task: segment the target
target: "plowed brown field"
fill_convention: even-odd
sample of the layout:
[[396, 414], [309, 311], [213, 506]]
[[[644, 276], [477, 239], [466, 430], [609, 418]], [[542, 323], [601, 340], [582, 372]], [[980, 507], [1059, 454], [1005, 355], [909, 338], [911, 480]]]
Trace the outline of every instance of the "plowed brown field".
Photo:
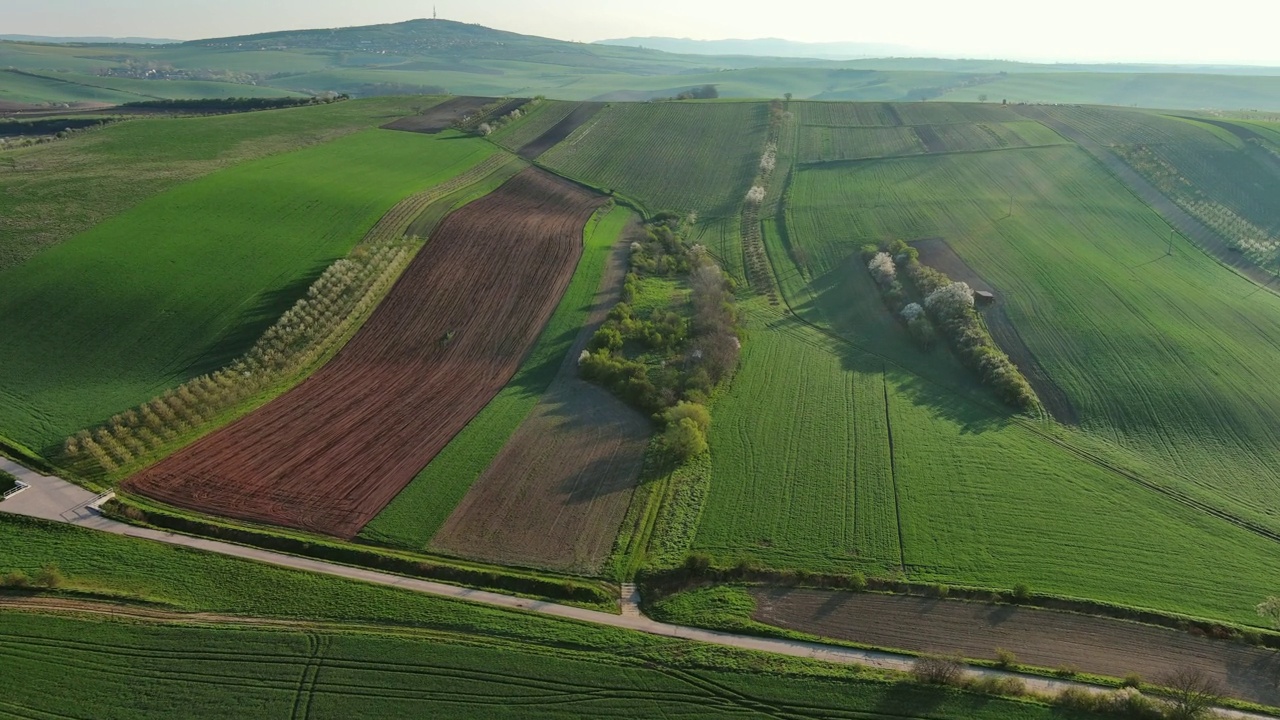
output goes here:
[[758, 606], [753, 618], [767, 624], [826, 637], [915, 652], [956, 653], [973, 658], [994, 659], [996, 647], [1014, 652], [1019, 662], [1047, 668], [1071, 666], [1085, 672], [1120, 677], [1134, 672], [1151, 682], [1185, 668], [1198, 668], [1219, 682], [1230, 696], [1274, 706], [1280, 704], [1280, 653], [1235, 642], [1194, 636], [1183, 632], [1118, 620], [1031, 608], [913, 597], [806, 590], [752, 590]]
[[492, 194], [450, 215], [357, 335], [332, 361], [301, 385], [252, 414], [203, 439], [125, 482], [126, 490], [180, 506], [234, 518], [275, 524], [350, 538], [376, 515], [510, 379], [560, 300], [581, 254], [582, 228], [602, 200], [587, 191], [532, 167], [516, 176]]
[[430, 548], [467, 558], [595, 575], [607, 559], [638, 483], [651, 423], [604, 389], [580, 379], [576, 358], [620, 298], [631, 238], [639, 230], [634, 226], [616, 246], [585, 324], [552, 385], [432, 540]]

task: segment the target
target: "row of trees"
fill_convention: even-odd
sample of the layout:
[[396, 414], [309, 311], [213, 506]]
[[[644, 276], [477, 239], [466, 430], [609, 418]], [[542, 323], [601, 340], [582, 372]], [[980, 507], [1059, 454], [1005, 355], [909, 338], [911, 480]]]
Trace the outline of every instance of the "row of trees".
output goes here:
[[107, 424], [77, 433], [64, 441], [65, 456], [76, 461], [86, 460], [109, 472], [154, 453], [173, 441], [189, 434], [263, 392], [276, 388], [296, 373], [311, 366], [347, 334], [354, 321], [370, 312], [413, 257], [416, 241], [376, 241], [358, 247], [346, 258], [336, 261], [309, 288], [306, 297], [297, 301], [243, 356], [221, 370], [194, 378], [138, 407], [113, 416]]
[[[917, 250], [899, 239], [883, 250], [875, 245], [864, 246], [863, 252], [868, 261], [868, 270], [880, 289], [886, 305], [902, 320], [917, 343], [927, 350], [931, 348], [937, 336], [943, 337], [963, 363], [975, 371], [981, 382], [991, 386], [1003, 402], [1019, 410], [1030, 410], [1038, 404], [1038, 399], [1031, 385], [1004, 352], [1000, 350], [976, 311], [973, 291], [966, 283], [953, 281], [945, 274], [920, 263]], [[900, 273], [907, 279], [906, 286], [899, 278]], [[921, 302], [910, 302], [912, 296], [919, 298]]]
[[[685, 237], [686, 224], [675, 215], [663, 214], [648, 225], [645, 238], [632, 243], [631, 268], [624, 285], [622, 301], [610, 313], [579, 358], [580, 372], [585, 379], [605, 386], [627, 402], [653, 415], [665, 427], [663, 442], [673, 457], [683, 460], [705, 452], [710, 416], [704, 405], [716, 386], [728, 377], [736, 365], [741, 346], [732, 283], [701, 245], [686, 246]], [[642, 317], [632, 308], [645, 277], [682, 277], [689, 286], [689, 301], [677, 307], [654, 308]]]

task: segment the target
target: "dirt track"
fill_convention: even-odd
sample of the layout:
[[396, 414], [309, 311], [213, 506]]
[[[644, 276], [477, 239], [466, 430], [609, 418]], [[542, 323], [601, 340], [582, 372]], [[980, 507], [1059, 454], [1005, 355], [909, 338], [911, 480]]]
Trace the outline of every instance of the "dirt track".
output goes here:
[[598, 574], [611, 549], [637, 483], [651, 426], [647, 420], [604, 389], [579, 379], [576, 358], [619, 298], [630, 244], [625, 237], [612, 254], [586, 323], [550, 387], [430, 543], [433, 549], [468, 558], [587, 574]]
[[330, 362], [301, 385], [252, 414], [203, 439], [125, 482], [124, 489], [183, 507], [244, 520], [270, 523], [350, 538], [376, 515], [510, 379], [560, 300], [580, 256], [582, 227], [602, 199], [543, 171], [528, 168], [490, 195], [450, 215], [353, 340]]
[[754, 590], [758, 605], [756, 621], [825, 637], [914, 652], [958, 653], [971, 658], [994, 659], [997, 646], [1014, 652], [1020, 663], [1048, 668], [1072, 666], [1081, 671], [1117, 677], [1136, 672], [1149, 682], [1187, 666], [1199, 667], [1223, 683], [1229, 695], [1269, 705], [1280, 705], [1280, 652], [1123, 621], [1005, 605], [991, 605], [949, 600], [811, 590]]

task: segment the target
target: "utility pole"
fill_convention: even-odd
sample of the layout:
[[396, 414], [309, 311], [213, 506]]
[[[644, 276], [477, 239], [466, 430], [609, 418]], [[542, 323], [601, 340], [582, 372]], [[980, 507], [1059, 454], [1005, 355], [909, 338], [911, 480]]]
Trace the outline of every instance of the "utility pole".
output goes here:
[[1166, 254], [1166, 256], [1172, 256], [1174, 238], [1175, 234], [1175, 229], [1171, 228], [1170, 236]]

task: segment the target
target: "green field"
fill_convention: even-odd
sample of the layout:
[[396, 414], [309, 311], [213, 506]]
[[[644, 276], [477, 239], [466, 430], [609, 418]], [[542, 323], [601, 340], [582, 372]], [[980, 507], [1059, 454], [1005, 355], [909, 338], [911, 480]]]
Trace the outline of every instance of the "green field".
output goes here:
[[136, 119], [51, 144], [0, 152], [0, 270], [20, 263], [48, 246], [62, 241], [132, 207], [147, 198], [179, 184], [244, 161], [325, 142], [359, 130], [375, 127], [399, 116], [412, 114], [413, 107], [434, 104], [439, 98], [384, 98], [299, 108], [209, 117], [174, 119]]
[[[976, 271], [1008, 297], [1006, 310], [1025, 342], [1079, 411], [1084, 431], [1115, 447], [1117, 456], [1136, 455], [1141, 464], [1160, 468], [1159, 479], [1251, 520], [1280, 528], [1280, 516], [1270, 502], [1278, 445], [1276, 409], [1280, 402], [1262, 376], [1279, 358], [1280, 349], [1268, 339], [1280, 337], [1280, 299], [1260, 292], [1181, 240], [1167, 257], [1169, 228], [1077, 149], [1049, 149], [873, 162], [845, 169], [804, 171], [797, 177], [790, 209], [792, 240], [815, 258], [809, 276], [820, 276], [859, 243], [890, 238], [943, 237]], [[832, 328], [859, 320], [819, 299]], [[1014, 213], [1006, 218], [1012, 194]]]
[[1280, 208], [1274, 199], [1274, 187], [1280, 180], [1280, 147], [1274, 134], [1263, 125], [1196, 119], [1091, 108], [1071, 108], [1046, 111], [1049, 116], [1085, 133], [1092, 140], [1108, 147], [1192, 215], [1198, 218], [1256, 263], [1274, 272], [1280, 269]]
[[615, 104], [605, 109], [539, 160], [555, 171], [642, 203], [648, 211], [698, 212], [703, 219], [734, 216], [757, 171], [757, 165], [764, 148], [767, 125], [767, 107], [757, 103], [684, 103], [676, 104]]
[[616, 206], [606, 214], [598, 215], [588, 224], [584, 233], [584, 251], [572, 280], [555, 312], [532, 350], [510, 382], [466, 427], [360, 534], [366, 540], [417, 550], [424, 549], [477, 479], [535, 405], [557, 374], [593, 303], [610, 253], [626, 225], [635, 215], [627, 208]]
[[1145, 489], [1048, 441], [1034, 426], [1027, 427], [897, 369], [799, 323], [760, 312], [754, 316], [737, 378], [713, 407], [711, 488], [694, 546], [724, 565], [747, 559], [778, 569], [796, 568], [841, 573], [857, 570], [882, 576], [902, 570], [913, 581], [1006, 588], [1022, 582], [1041, 592], [1257, 624], [1253, 605], [1266, 595], [1279, 568], [1274, 543]]
[[539, 648], [447, 635], [421, 637], [350, 633], [339, 630], [274, 630], [146, 625], [5, 613], [0, 649], [12, 687], [0, 703], [0, 712], [42, 717], [65, 708], [65, 685], [74, 676], [78, 694], [93, 698], [94, 718], [210, 718], [251, 711], [256, 718], [281, 718], [420, 717], [427, 703], [432, 718], [733, 717], [752, 718], [801, 717], [918, 718], [998, 720], [1028, 720], [1065, 716], [1042, 705], [981, 698], [956, 692], [870, 680], [769, 673], [748, 667], [700, 667], [673, 657], [666, 663], [645, 662], [610, 652]]
[[0, 436], [43, 452], [71, 433], [105, 419], [191, 377], [212, 371], [243, 352], [297, 297], [328, 264], [345, 254], [384, 213], [402, 198], [466, 170], [495, 152], [495, 147], [480, 140], [374, 130], [342, 138], [321, 146], [250, 162], [171, 189], [19, 265], [0, 272], [0, 332], [6, 339], [0, 354]]

